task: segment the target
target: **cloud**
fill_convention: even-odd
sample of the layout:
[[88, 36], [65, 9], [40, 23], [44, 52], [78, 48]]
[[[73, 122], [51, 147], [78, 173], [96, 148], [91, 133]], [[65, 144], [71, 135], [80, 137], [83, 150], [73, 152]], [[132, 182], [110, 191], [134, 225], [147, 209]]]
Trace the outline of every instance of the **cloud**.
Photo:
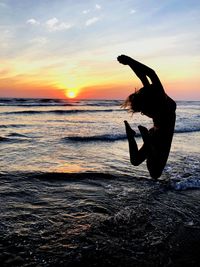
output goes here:
[[97, 9], [101, 9], [101, 6], [98, 4], [96, 4], [95, 7]]
[[1, 78], [0, 79], [2, 79], [9, 76], [10, 72], [11, 72], [11, 68], [2, 68], [4, 69], [0, 69], [0, 74]]
[[132, 9], [130, 10], [130, 14], [132, 14], [136, 13], [136, 10]]
[[56, 25], [57, 23], [58, 25], [58, 19], [54, 17], [55, 18], [50, 19], [46, 21], [46, 25], [50, 28], [54, 28]]
[[64, 22], [59, 22], [59, 20], [55, 17], [53, 18], [52, 18], [46, 21], [46, 25], [49, 31], [61, 31], [69, 29], [73, 26], [72, 25]]
[[39, 25], [40, 23], [40, 22], [32, 18], [30, 19], [29, 19], [25, 22], [28, 24], [35, 25]]
[[8, 7], [6, 3], [0, 2], [0, 7], [4, 8]]
[[31, 40], [30, 39], [30, 43], [38, 45], [45, 45], [48, 41], [48, 39], [44, 37], [37, 37], [35, 38]]
[[88, 14], [90, 11], [88, 8], [87, 10], [83, 10], [82, 13], [84, 14]]
[[99, 19], [98, 17], [94, 17], [92, 18], [87, 20], [86, 22], [86, 26], [89, 26], [97, 22]]

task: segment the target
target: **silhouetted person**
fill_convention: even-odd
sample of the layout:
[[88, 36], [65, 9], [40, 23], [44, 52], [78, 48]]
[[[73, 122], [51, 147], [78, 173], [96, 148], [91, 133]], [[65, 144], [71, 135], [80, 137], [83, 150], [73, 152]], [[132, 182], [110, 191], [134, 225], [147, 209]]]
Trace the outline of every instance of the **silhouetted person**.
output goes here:
[[[147, 167], [152, 178], [156, 179], [160, 177], [167, 161], [170, 150], [174, 129], [176, 116], [175, 112], [176, 108], [176, 103], [168, 96], [167, 96], [159, 79], [154, 70], [125, 55], [122, 55], [117, 58], [120, 63], [128, 66], [132, 69], [142, 82], [143, 86], [140, 90], [130, 95], [124, 103], [122, 107], [128, 107], [133, 112], [139, 112], [153, 119], [153, 127], [149, 130], [142, 126], [138, 126], [144, 143], [140, 149], [138, 150], [137, 144], [134, 137], [136, 132], [131, 128], [128, 122], [124, 120], [129, 145], [130, 159], [131, 163], [135, 166], [137, 166], [147, 159]], [[151, 81], [151, 84], [148, 79], [148, 77]]]

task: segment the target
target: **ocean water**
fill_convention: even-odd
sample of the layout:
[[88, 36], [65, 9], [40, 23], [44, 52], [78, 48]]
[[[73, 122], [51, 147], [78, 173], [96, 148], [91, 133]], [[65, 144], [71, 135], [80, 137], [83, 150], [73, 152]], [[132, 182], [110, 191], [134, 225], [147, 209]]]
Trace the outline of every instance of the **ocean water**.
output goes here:
[[[0, 144], [1, 148], [0, 153], [0, 169], [2, 173], [13, 172], [90, 172], [110, 173], [120, 175], [127, 175], [133, 177], [142, 177], [149, 178], [145, 163], [138, 167], [131, 166], [129, 159], [128, 146], [123, 121], [127, 119], [138, 134], [138, 142], [141, 146], [141, 139], [138, 132], [137, 126], [141, 124], [151, 128], [152, 121], [145, 116], [138, 114], [131, 115], [126, 111], [120, 108], [122, 101], [91, 101], [40, 99], [0, 99]], [[168, 163], [161, 179], [169, 177], [173, 180], [179, 179], [181, 180], [177, 187], [181, 187], [181, 184], [186, 177], [189, 184], [182, 187], [191, 186], [191, 179], [194, 186], [200, 186], [198, 179], [199, 178], [200, 112], [200, 102], [180, 101], [177, 106], [177, 117], [174, 137]]]
[[[200, 101], [178, 101], [176, 126], [171, 150], [167, 164], [160, 179], [156, 182], [151, 179], [144, 163], [137, 167], [130, 165], [127, 140], [123, 121], [127, 120], [137, 133], [137, 141], [140, 147], [142, 142], [137, 126], [141, 124], [150, 128], [153, 122], [145, 116], [138, 114], [133, 115], [120, 108], [122, 101], [116, 100], [66, 100], [44, 99], [0, 99], [0, 195], [1, 201], [0, 212], [0, 261], [6, 266], [73, 266], [90, 261], [92, 266], [122, 266], [119, 257], [123, 258], [126, 266], [162, 266], [163, 261], [168, 267], [173, 259], [172, 245], [174, 241], [167, 246], [172, 225], [176, 230], [177, 224], [192, 228], [192, 232], [199, 230], [200, 214], [199, 209], [200, 167]], [[166, 250], [170, 253], [170, 259], [166, 259], [162, 251]], [[102, 265], [97, 265], [97, 260], [102, 260]], [[141, 255], [146, 255], [142, 264]], [[130, 250], [130, 244], [135, 248]], [[113, 260], [109, 262], [112, 254]]]

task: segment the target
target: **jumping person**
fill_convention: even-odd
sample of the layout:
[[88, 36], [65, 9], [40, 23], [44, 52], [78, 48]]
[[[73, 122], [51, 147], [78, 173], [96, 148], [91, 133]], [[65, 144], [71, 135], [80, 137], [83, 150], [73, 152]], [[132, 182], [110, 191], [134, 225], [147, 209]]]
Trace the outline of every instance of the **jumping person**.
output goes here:
[[[159, 79], [154, 70], [135, 60], [125, 55], [121, 55], [117, 58], [120, 64], [129, 66], [135, 73], [141, 81], [144, 86], [136, 92], [130, 95], [124, 103], [122, 107], [129, 108], [131, 112], [139, 112], [153, 119], [153, 127], [149, 130], [143, 126], [138, 126], [140, 132], [144, 143], [139, 150], [135, 138], [135, 131], [130, 126], [128, 122], [124, 120], [129, 145], [130, 159], [131, 163], [135, 166], [139, 165], [145, 160], [147, 160], [147, 167], [152, 178], [156, 179], [160, 177], [167, 161], [173, 136], [176, 116], [175, 112], [176, 108], [176, 103], [168, 96], [167, 96]], [[150, 79], [151, 83], [149, 82], [148, 78]]]

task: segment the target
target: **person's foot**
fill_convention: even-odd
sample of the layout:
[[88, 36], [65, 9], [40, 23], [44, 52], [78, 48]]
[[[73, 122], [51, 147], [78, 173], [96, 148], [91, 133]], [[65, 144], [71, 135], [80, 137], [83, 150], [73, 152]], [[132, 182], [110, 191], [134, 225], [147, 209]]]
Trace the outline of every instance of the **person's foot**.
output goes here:
[[127, 121], [124, 121], [125, 125], [126, 132], [128, 140], [131, 141], [129, 140], [134, 139], [136, 132], [132, 129]]

